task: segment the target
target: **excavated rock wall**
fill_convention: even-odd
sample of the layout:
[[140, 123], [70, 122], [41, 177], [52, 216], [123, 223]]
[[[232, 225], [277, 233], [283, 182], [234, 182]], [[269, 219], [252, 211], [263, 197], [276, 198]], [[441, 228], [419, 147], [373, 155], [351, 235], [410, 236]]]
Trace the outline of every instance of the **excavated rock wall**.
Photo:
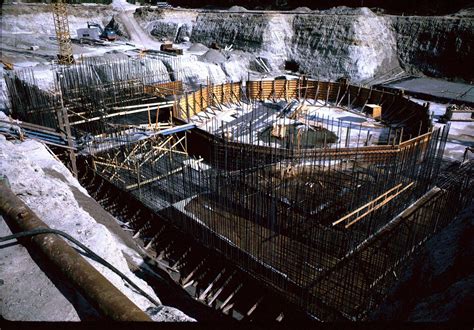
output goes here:
[[172, 41], [182, 41], [182, 37], [190, 37], [192, 29], [196, 22], [197, 13], [190, 11], [174, 11], [152, 10], [145, 8], [138, 8], [135, 13], [134, 16], [143, 29], [149, 32], [153, 36], [157, 38], [158, 40], [165, 39]]
[[333, 15], [329, 16], [323, 15], [296, 15], [293, 22], [293, 28], [295, 32], [291, 45], [291, 59], [299, 63], [301, 70], [310, 74], [324, 78], [334, 78], [344, 76], [348, 76], [355, 80], [364, 80], [397, 68], [399, 64], [397, 58], [395, 37], [383, 17], [379, 17], [371, 13], [371, 15]]
[[[240, 49], [268, 59], [270, 63], [280, 69], [284, 67], [285, 60], [295, 61], [303, 72], [326, 79], [335, 79], [345, 75], [356, 81], [363, 81], [391, 72], [399, 72], [403, 70], [412, 73], [422, 73], [430, 76], [470, 80], [474, 76], [473, 69], [459, 64], [473, 58], [474, 24], [470, 17], [454, 16], [432, 17], [376, 15], [367, 8], [346, 11], [339, 13], [336, 9], [325, 12], [299, 13], [206, 12], [161, 10], [158, 15], [147, 12], [136, 13], [142, 20], [142, 25], [157, 36], [166, 35], [172, 37], [178, 35], [181, 26], [186, 25], [186, 34], [194, 42], [198, 42], [208, 45], [214, 41], [223, 46], [232, 44], [234, 49]], [[181, 17], [177, 24], [177, 15]]]
[[407, 17], [393, 16], [389, 18], [396, 37], [397, 47], [397, 51], [400, 61], [408, 71], [415, 73], [420, 72], [430, 76], [441, 77], [454, 77], [463, 79], [467, 81], [472, 81], [474, 77], [474, 66], [472, 63], [474, 56], [474, 19], [471, 17]]
[[191, 41], [207, 44], [210, 42], [215, 41], [222, 45], [233, 45], [234, 48], [250, 51], [258, 51], [264, 47], [264, 40], [263, 36], [268, 25], [269, 17], [265, 15], [237, 14], [230, 13], [228, 14], [204, 14], [198, 15], [197, 20], [192, 32]]

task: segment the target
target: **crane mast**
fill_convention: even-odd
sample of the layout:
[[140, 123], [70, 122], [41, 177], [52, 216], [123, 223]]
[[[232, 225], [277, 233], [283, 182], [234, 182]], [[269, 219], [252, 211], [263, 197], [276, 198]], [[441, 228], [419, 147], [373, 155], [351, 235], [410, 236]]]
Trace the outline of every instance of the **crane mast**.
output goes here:
[[57, 40], [58, 40], [59, 48], [58, 60], [59, 64], [73, 64], [74, 60], [69, 30], [67, 10], [66, 3], [63, 2], [63, 0], [58, 0], [52, 3], [52, 8], [54, 21]]

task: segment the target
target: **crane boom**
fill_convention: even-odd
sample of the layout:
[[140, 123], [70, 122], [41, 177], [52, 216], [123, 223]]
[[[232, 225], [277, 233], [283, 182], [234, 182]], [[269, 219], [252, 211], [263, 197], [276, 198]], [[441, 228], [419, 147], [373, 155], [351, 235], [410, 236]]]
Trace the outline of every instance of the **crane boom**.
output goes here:
[[59, 51], [58, 58], [59, 64], [73, 64], [74, 60], [69, 30], [67, 10], [66, 4], [62, 0], [58, 0], [52, 3], [52, 8], [55, 27], [56, 35], [58, 41], [59, 47]]

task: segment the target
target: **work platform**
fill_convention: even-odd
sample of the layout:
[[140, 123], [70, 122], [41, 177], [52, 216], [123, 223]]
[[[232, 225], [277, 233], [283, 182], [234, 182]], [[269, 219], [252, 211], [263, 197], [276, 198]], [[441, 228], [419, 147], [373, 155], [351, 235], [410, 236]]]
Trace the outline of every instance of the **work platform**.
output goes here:
[[412, 77], [380, 85], [381, 87], [391, 89], [403, 90], [408, 94], [420, 97], [452, 103], [470, 104], [474, 104], [474, 85], [472, 85], [465, 83], [452, 82], [439, 79], [424, 77]]

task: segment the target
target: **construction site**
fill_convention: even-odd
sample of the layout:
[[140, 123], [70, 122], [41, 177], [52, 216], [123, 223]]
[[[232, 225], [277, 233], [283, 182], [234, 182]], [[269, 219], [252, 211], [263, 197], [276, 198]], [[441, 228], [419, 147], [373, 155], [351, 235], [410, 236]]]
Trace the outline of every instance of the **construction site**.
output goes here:
[[[68, 10], [79, 8], [60, 1], [49, 4], [44, 14], [53, 18], [57, 56], [51, 63], [16, 68], [14, 51], [6, 32], [2, 45], [4, 112], [0, 118], [1, 148], [1, 190], [2, 242], [19, 237], [34, 237], [23, 243], [28, 251], [39, 248], [43, 253], [40, 269], [61, 269], [58, 279], [49, 275], [56, 288], [64, 275], [85, 304], [72, 304], [78, 319], [57, 315], [57, 321], [104, 319], [132, 321], [323, 321], [418, 320], [386, 312], [395, 291], [411, 280], [407, 273], [449, 228], [462, 228], [459, 238], [472, 229], [472, 203], [474, 196], [474, 94], [471, 72], [457, 71], [454, 64], [426, 60], [423, 65], [405, 59], [409, 50], [385, 60], [361, 50], [354, 63], [334, 53], [316, 54], [317, 62], [311, 62], [304, 51], [286, 57], [276, 45], [258, 47], [259, 37], [226, 26], [230, 20], [262, 20], [253, 31], [274, 42], [289, 43], [287, 31], [258, 32], [266, 24], [282, 26], [284, 20], [322, 20], [325, 14], [336, 20], [335, 35], [345, 19], [375, 20], [378, 25], [396, 17], [374, 13], [369, 9], [340, 7], [324, 12], [299, 9], [273, 12], [268, 24], [265, 12], [235, 6], [227, 10], [178, 9], [165, 2], [145, 7], [120, 1], [111, 3], [112, 21], [102, 26], [84, 18], [75, 36], [69, 31]], [[143, 296], [135, 299], [121, 289], [124, 300], [106, 298], [115, 289], [81, 280], [81, 269], [61, 267], [61, 243], [45, 243], [48, 236], [60, 240], [68, 234], [80, 241], [83, 230], [67, 212], [48, 223], [48, 214], [69, 204], [53, 185], [56, 179], [68, 184], [74, 202], [139, 254], [138, 258], [122, 249], [126, 271], [102, 256], [122, 272], [119, 276]], [[472, 10], [448, 18], [460, 20], [466, 39], [460, 49], [452, 50], [461, 57], [472, 58]], [[42, 321], [50, 318], [28, 318], [16, 310], [29, 308], [19, 299], [18, 305], [3, 303], [0, 310], [5, 319]], [[27, 143], [32, 140], [47, 156], [48, 162], [40, 159]], [[467, 317], [456, 306], [443, 321]], [[22, 53], [28, 61], [47, 56], [35, 50]], [[376, 69], [357, 68], [361, 61], [380, 61]], [[310, 28], [292, 31], [296, 44]], [[2, 246], [0, 260], [17, 257]], [[53, 187], [41, 188], [38, 176], [46, 177]], [[453, 267], [450, 271], [472, 277], [472, 271]], [[6, 21], [19, 14], [8, 8], [2, 15]], [[20, 159], [31, 160], [31, 171], [21, 169]], [[11, 274], [7, 268], [0, 276], [7, 287]], [[7, 301], [18, 282], [8, 289], [0, 301]], [[464, 249], [468, 259], [472, 248], [469, 237]], [[137, 276], [138, 286], [130, 283], [129, 271]], [[81, 242], [97, 256], [94, 243]], [[472, 286], [466, 285], [466, 300], [472, 293]], [[435, 25], [446, 18], [432, 16]], [[331, 43], [331, 34], [324, 34], [324, 42]], [[436, 317], [425, 316], [419, 320], [436, 321]], [[76, 50], [95, 49], [78, 56]], [[322, 39], [311, 47], [319, 50]], [[387, 40], [399, 37], [383, 34]], [[189, 15], [197, 16], [191, 25]]]

